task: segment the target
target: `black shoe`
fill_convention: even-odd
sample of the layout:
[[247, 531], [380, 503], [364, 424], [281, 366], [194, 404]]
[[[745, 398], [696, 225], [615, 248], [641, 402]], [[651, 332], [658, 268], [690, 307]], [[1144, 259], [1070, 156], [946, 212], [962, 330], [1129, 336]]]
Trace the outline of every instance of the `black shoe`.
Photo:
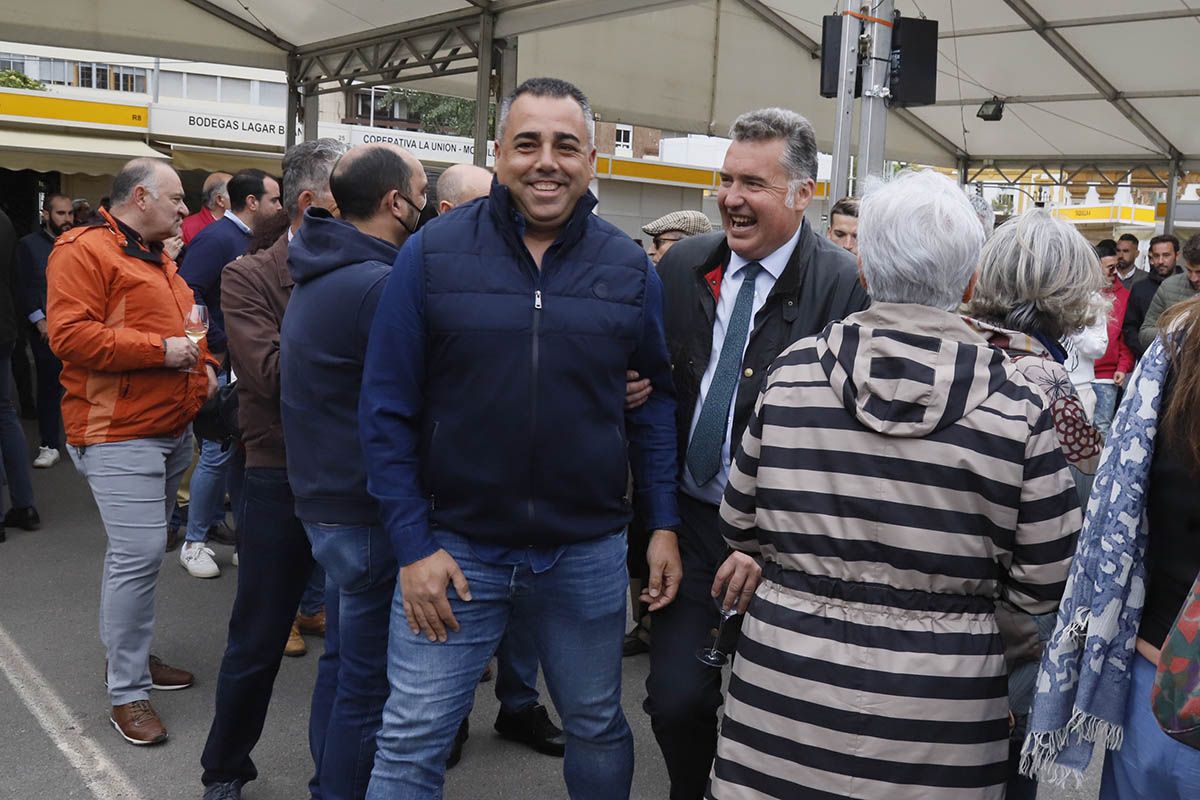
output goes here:
[[33, 506], [21, 508], [12, 508], [4, 515], [4, 527], [18, 527], [28, 531], [34, 531], [40, 528], [40, 518], [36, 510]]
[[207, 540], [212, 541], [225, 546], [236, 546], [237, 542], [237, 536], [235, 531], [228, 527], [229, 526], [223, 521], [209, 528], [207, 535]]
[[6, 533], [4, 528], [0, 525], [0, 543], [5, 542], [6, 540]]
[[203, 796], [203, 800], [242, 800], [241, 790], [244, 781], [238, 780], [233, 781], [223, 782], [212, 784], [206, 787]]
[[640, 637], [641, 628], [637, 627], [625, 635], [622, 648], [622, 657], [630, 657], [649, 652], [649, 644]]
[[536, 704], [514, 713], [507, 713], [502, 708], [497, 717], [494, 727], [501, 737], [524, 744], [545, 755], [560, 757], [564, 756], [566, 739], [563, 731], [552, 723], [544, 706], [540, 704]]
[[464, 744], [469, 737], [469, 718], [465, 718], [457, 732], [445, 768], [450, 769], [457, 765], [461, 760]]
[[165, 552], [171, 552], [179, 547], [181, 540], [181, 528], [177, 527], [169, 527], [168, 530], [165, 548]]

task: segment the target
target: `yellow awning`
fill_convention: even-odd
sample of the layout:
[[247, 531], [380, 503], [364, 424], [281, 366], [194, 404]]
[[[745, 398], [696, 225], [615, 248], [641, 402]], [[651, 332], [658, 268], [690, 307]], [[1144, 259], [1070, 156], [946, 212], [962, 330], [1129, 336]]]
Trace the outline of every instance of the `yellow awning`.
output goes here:
[[256, 168], [278, 176], [281, 172], [282, 152], [259, 151], [172, 143], [170, 146], [172, 150], [171, 158], [174, 167], [179, 171], [192, 170], [201, 170], [207, 172], [222, 171], [232, 173], [245, 169]]
[[4, 129], [0, 135], [0, 168], [15, 170], [27, 169], [41, 172], [80, 173], [92, 175], [115, 175], [124, 163], [134, 158], [145, 157], [164, 159], [169, 158], [139, 140], [125, 139], [57, 132], [16, 129]]

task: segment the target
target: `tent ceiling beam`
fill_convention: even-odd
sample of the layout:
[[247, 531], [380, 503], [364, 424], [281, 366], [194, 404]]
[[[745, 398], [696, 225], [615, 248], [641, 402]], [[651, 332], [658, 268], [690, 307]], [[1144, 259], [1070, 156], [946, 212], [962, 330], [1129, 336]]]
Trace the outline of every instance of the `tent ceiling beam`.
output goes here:
[[[1070, 19], [1045, 22], [1047, 29], [1055, 30], [1152, 21], [1193, 18], [1200, 18], [1200, 9], [1179, 9], [1149, 12]], [[1028, 32], [1029, 27], [1024, 25], [1007, 25], [954, 31], [947, 30], [939, 32], [939, 39], [962, 38]]]
[[1181, 153], [1152, 123], [1126, 100], [1106, 78], [1056, 30], [1047, 27], [1048, 23], [1026, 0], [1003, 0], [1013, 11], [1083, 77], [1104, 95], [1105, 99], [1124, 116], [1169, 159], [1178, 159]]
[[185, 0], [190, 4], [253, 36], [278, 48], [285, 51], [291, 51], [295, 49], [294, 45], [278, 36], [268, 29], [247, 20], [213, 3], [209, 0]]
[[[1075, 93], [1055, 95], [1031, 95], [1001, 96], [1006, 105], [1051, 103], [1064, 102], [1080, 102], [1104, 100], [1109, 99], [1101, 93]], [[1200, 97], [1200, 89], [1179, 89], [1172, 90], [1125, 92], [1118, 92], [1116, 97], [1128, 100], [1175, 99]], [[977, 106], [992, 99], [992, 97], [982, 97], [938, 100], [934, 105], [939, 106]]]

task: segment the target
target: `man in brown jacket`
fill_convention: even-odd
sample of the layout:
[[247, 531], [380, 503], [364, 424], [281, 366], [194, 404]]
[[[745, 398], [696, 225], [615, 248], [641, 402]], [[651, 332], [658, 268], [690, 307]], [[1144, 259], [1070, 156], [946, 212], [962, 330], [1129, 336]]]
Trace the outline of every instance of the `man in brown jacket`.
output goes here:
[[[231, 616], [227, 645], [218, 679], [214, 718], [202, 759], [205, 798], [239, 799], [241, 787], [258, 775], [250, 756], [264, 724], [273, 685], [300, 600], [315, 569], [309, 540], [294, 512], [294, 502], [288, 481], [280, 410], [279, 331], [294, 284], [287, 265], [288, 244], [309, 205], [335, 210], [329, 187], [330, 172], [347, 147], [333, 139], [321, 139], [298, 144], [287, 153], [283, 162], [282, 201], [291, 225], [271, 246], [228, 264], [222, 274], [222, 303], [234, 372], [238, 377], [239, 424], [246, 453], [243, 520], [240, 527], [238, 589]], [[320, 763], [325, 725], [336, 680], [337, 648], [328, 648], [320, 666], [310, 722], [310, 744], [315, 765]], [[336, 624], [336, 607], [328, 608], [329, 624]]]

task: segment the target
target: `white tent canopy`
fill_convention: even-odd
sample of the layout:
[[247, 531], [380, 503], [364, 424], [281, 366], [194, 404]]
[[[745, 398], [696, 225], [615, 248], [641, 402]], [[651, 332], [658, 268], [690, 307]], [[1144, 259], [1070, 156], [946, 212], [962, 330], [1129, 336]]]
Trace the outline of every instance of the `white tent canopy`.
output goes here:
[[[408, 79], [425, 88], [475, 97], [475, 72], [487, 32], [515, 54], [516, 69], [502, 79], [509, 83], [536, 74], [553, 74], [580, 84], [603, 119], [648, 125], [681, 132], [722, 133], [740, 111], [767, 105], [791, 106], [812, 118], [823, 148], [832, 143], [836, 101], [817, 96], [819, 62], [811, 55], [820, 42], [820, 18], [832, 10], [832, 0], [641, 0], [156, 0], [152, 4], [125, 0], [60, 0], [51, 12], [22, 0], [0, 0], [5, 39], [287, 70], [295, 83], [326, 92], [356, 83], [395, 83]], [[901, 0], [895, 6], [906, 16], [925, 14], [940, 24], [938, 105], [889, 113], [887, 153], [890, 158], [937, 164], [1175, 164], [1178, 169], [1200, 162], [1200, 92], [1193, 77], [1200, 73], [1200, 52], [1192, 45], [1200, 28], [1200, 0]], [[1002, 121], [985, 122], [974, 117], [980, 102], [995, 95], [1008, 101]], [[503, 57], [494, 65], [511, 69]]]

